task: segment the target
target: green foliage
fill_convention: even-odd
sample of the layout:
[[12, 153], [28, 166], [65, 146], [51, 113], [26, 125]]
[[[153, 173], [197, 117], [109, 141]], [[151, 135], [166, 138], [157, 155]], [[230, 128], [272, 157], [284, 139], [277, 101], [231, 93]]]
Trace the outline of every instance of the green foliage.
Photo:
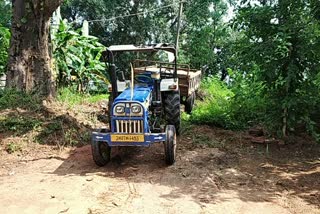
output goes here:
[[0, 76], [1, 76], [6, 72], [8, 56], [8, 52], [11, 34], [9, 29], [10, 25], [11, 15], [11, 1], [0, 1]]
[[255, 76], [251, 74], [246, 76], [238, 73], [233, 73], [231, 69], [229, 72], [233, 82], [228, 85], [214, 77], [207, 77], [202, 84], [201, 89], [204, 97], [204, 101], [198, 101], [195, 109], [190, 117], [190, 121], [199, 124], [204, 124], [213, 125], [228, 129], [241, 129], [249, 127], [250, 125], [262, 123], [265, 121], [266, 111], [267, 106], [265, 98], [262, 96], [263, 86], [260, 82], [255, 80]]
[[191, 0], [186, 3], [184, 12], [185, 16], [183, 20], [185, 23], [184, 27], [181, 32], [181, 36], [184, 41], [181, 47], [183, 50], [183, 55], [188, 58], [190, 65], [195, 68], [199, 68], [205, 65], [210, 69], [216, 68], [217, 56], [214, 52], [214, 48], [220, 46], [221, 40], [227, 38], [225, 26], [222, 22], [222, 18], [226, 13], [227, 9], [227, 5], [225, 1], [217, 0]]
[[[68, 0], [62, 6], [62, 15], [73, 21], [77, 19], [77, 17], [81, 17], [87, 20], [102, 20], [94, 22], [90, 25], [90, 32], [99, 37], [103, 44], [109, 45], [120, 44], [133, 44], [160, 43], [173, 42], [173, 37], [172, 30], [175, 26], [170, 24], [176, 17], [178, 6], [177, 4], [163, 9], [153, 10], [164, 5], [172, 4], [173, 0], [162, 0], [160, 5], [158, 0], [131, 1], [105, 0]], [[136, 16], [128, 16], [126, 15], [140, 13], [145, 10], [147, 13]], [[113, 17], [119, 17], [124, 16], [121, 18], [108, 20]]]
[[97, 38], [92, 36], [82, 36], [78, 31], [74, 31], [70, 25], [66, 22], [60, 22], [60, 25], [58, 31], [55, 36], [54, 43], [54, 50], [53, 54], [57, 66], [58, 72], [58, 83], [59, 87], [62, 87], [74, 85], [77, 86], [79, 91], [81, 92], [90, 90], [89, 86], [88, 88], [89, 81], [96, 81], [101, 80], [106, 83], [108, 82], [107, 78], [105, 74], [105, 65], [100, 59], [105, 48], [102, 44], [99, 43]]
[[240, 128], [248, 127], [248, 126], [261, 123], [268, 117], [267, 112], [268, 103], [264, 95], [264, 84], [257, 79], [257, 74], [260, 72], [256, 66], [249, 74], [238, 72], [232, 71], [230, 68], [228, 71], [231, 81], [229, 85], [230, 90], [235, 94], [230, 101], [230, 109], [233, 119], [234, 117], [238, 124], [237, 126]]
[[[70, 20], [75, 21], [77, 17], [82, 17], [87, 20], [96, 20], [90, 24], [90, 32], [99, 38], [102, 43], [108, 46], [118, 44], [131, 44], [166, 43], [174, 44], [177, 30], [177, 17], [179, 9], [178, 1], [170, 0], [121, 1], [113, 0], [68, 0], [62, 7], [62, 14]], [[227, 8], [225, 1], [219, 0], [192, 0], [184, 2], [181, 29], [179, 63], [191, 63], [192, 67], [199, 68], [204, 65], [208, 65], [214, 68], [215, 56], [212, 49], [219, 43], [219, 38], [226, 37], [225, 32], [225, 27], [219, 27], [222, 22], [222, 17], [226, 14]], [[132, 16], [127, 15], [139, 13], [143, 11], [147, 12], [142, 15]], [[111, 18], [119, 17], [115, 19]]]
[[8, 28], [4, 27], [1, 26], [1, 23], [0, 25], [0, 76], [6, 72], [6, 69], [8, 57], [8, 51], [10, 39], [10, 32]]
[[235, 128], [237, 125], [235, 120], [233, 120], [231, 112], [231, 100], [235, 94], [231, 90], [227, 88], [226, 84], [215, 78], [207, 78], [203, 83], [201, 87], [203, 91], [205, 97], [203, 102], [199, 102], [191, 115], [190, 120], [195, 123], [202, 124], [206, 124], [213, 125], [226, 128]]
[[0, 3], [0, 26], [9, 27], [10, 27], [11, 13], [12, 10], [11, 5], [11, 1], [1, 0]]
[[[319, 21], [315, 17], [314, 11], [312, 7], [314, 1], [293, 1], [283, 0], [276, 3], [269, 1], [261, 1], [261, 5], [246, 4], [249, 2], [244, 0], [242, 7], [239, 8], [237, 16], [235, 20], [235, 29], [242, 32], [242, 36], [239, 40], [237, 59], [243, 64], [237, 68], [255, 76], [256, 86], [260, 88], [260, 95], [265, 98], [266, 112], [265, 110], [266, 118], [265, 122], [268, 127], [282, 135], [286, 135], [289, 130], [294, 131], [297, 125], [310, 120], [312, 114], [319, 104], [319, 85], [315, 80], [320, 72], [320, 28]], [[258, 67], [258, 72], [253, 73]]]

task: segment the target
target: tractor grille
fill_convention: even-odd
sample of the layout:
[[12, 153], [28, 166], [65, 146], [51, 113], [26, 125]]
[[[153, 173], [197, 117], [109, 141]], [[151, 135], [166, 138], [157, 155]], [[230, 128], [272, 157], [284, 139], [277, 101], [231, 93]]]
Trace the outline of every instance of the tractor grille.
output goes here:
[[144, 133], [143, 124], [143, 120], [117, 120], [115, 121], [116, 125], [116, 129], [115, 132], [120, 133]]

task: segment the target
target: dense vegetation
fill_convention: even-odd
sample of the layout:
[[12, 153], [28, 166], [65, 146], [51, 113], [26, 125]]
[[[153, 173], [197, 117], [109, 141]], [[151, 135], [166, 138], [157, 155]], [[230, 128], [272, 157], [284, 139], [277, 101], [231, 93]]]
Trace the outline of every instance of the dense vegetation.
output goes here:
[[[198, 68], [203, 67], [205, 76], [197, 107], [188, 119], [195, 123], [205, 123], [231, 129], [244, 128], [255, 125], [262, 125], [272, 134], [284, 137], [299, 130], [308, 131], [315, 139], [319, 140], [319, 115], [317, 108], [320, 103], [320, 3], [316, 0], [281, 0], [235, 1], [213, 0], [192, 0], [184, 3], [181, 29], [179, 59], [180, 63], [190, 63], [192, 67]], [[67, 0], [62, 6], [62, 16], [71, 23], [61, 22], [59, 30], [54, 41], [53, 55], [58, 73], [57, 80], [60, 87], [72, 87], [84, 92], [88, 87], [90, 80], [106, 82], [106, 76], [103, 72], [104, 66], [100, 61], [102, 51], [104, 47], [113, 44], [134, 44], [168, 42], [175, 43], [177, 18], [179, 6], [176, 1], [168, 0], [123, 1], [107, 0]], [[8, 5], [1, 2], [1, 20], [7, 20], [0, 29], [0, 74], [4, 72], [6, 63], [9, 34], [5, 27], [9, 26], [8, 13], [2, 9]], [[89, 20], [90, 32], [94, 37], [84, 37], [76, 30], [84, 19]], [[233, 17], [229, 16], [231, 5], [234, 10]]]
[[99, 43], [97, 38], [93, 36], [85, 36], [81, 35], [80, 29], [76, 31], [65, 21], [61, 21], [58, 30], [55, 34], [53, 41], [53, 48], [54, 46], [53, 54], [58, 75], [57, 78], [58, 87], [71, 87], [76, 89], [80, 92], [88, 92], [93, 89], [88, 82], [96, 83], [95, 87], [97, 91], [97, 86], [101, 86], [101, 84], [96, 84], [102, 81], [107, 82], [105, 71], [105, 64], [100, 59], [105, 48], [102, 44]]

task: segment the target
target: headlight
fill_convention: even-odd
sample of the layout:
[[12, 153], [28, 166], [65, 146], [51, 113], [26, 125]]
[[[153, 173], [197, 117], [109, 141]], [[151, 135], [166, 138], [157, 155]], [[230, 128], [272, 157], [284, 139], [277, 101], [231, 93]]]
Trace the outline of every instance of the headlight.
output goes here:
[[117, 114], [124, 114], [125, 112], [125, 106], [120, 105], [116, 105], [114, 109], [114, 113]]
[[133, 105], [131, 108], [131, 110], [133, 114], [137, 114], [141, 113], [142, 109], [141, 106], [137, 105]]

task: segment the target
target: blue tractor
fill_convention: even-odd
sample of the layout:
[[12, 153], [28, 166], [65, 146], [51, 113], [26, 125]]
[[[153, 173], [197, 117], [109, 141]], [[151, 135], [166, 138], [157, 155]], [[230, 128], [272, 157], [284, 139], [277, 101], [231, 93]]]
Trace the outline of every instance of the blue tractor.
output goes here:
[[[177, 142], [176, 137], [180, 130], [180, 95], [177, 72], [176, 52], [175, 47], [164, 44], [159, 45], [141, 46], [126, 45], [110, 46], [106, 52], [107, 66], [111, 81], [111, 95], [109, 101], [109, 129], [101, 129], [92, 133], [92, 153], [94, 162], [99, 166], [104, 166], [111, 160], [111, 147], [134, 146], [140, 146], [147, 147], [154, 143], [163, 143], [165, 160], [167, 165], [171, 165], [175, 163], [176, 157], [176, 146]], [[117, 66], [115, 64], [115, 58], [119, 53], [132, 52], [145, 56], [159, 52], [158, 51], [171, 53], [174, 57], [171, 63], [139, 60], [135, 60], [133, 64], [131, 62], [131, 80], [125, 80], [125, 78], [119, 78]]]

